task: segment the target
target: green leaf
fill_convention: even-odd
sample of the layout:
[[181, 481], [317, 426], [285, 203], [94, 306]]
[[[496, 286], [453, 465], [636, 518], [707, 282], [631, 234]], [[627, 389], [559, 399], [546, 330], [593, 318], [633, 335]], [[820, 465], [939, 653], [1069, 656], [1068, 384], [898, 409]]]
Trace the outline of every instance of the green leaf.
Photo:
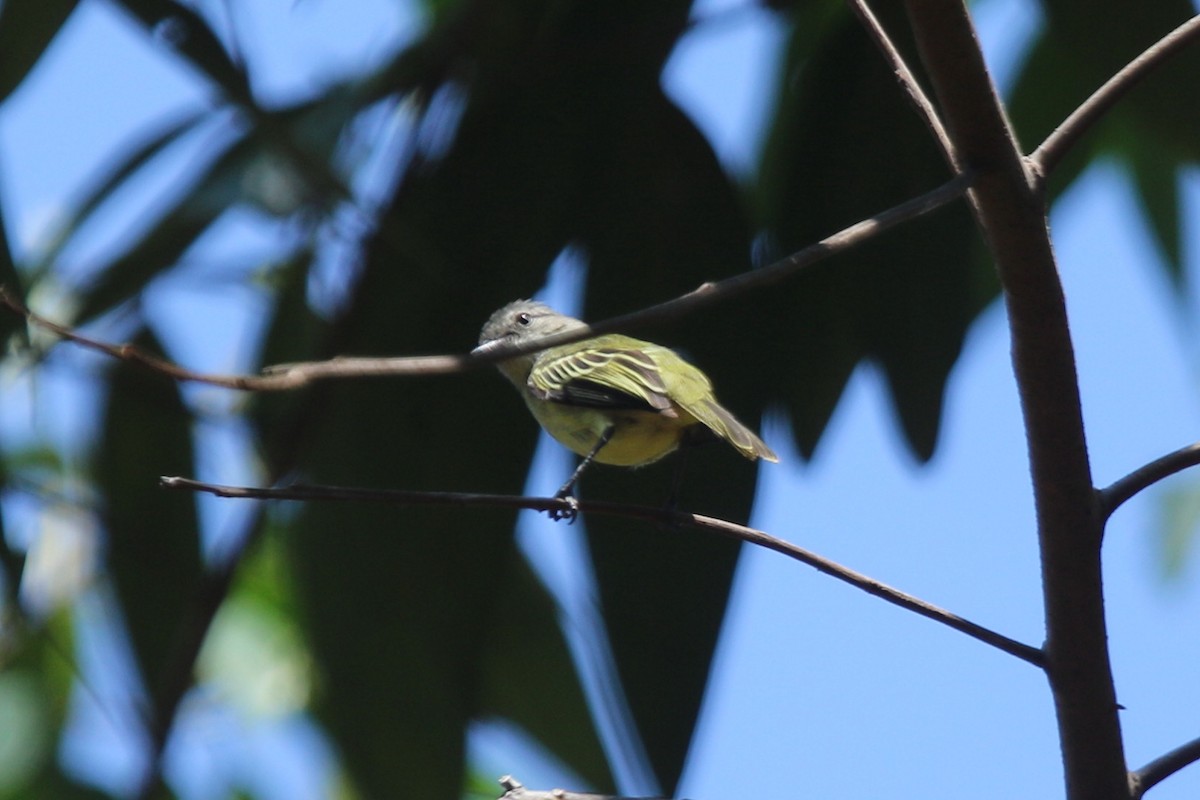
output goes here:
[[[703, 282], [749, 269], [750, 230], [738, 193], [706, 140], [649, 78], [645, 85], [627, 83], [624, 96], [608, 86], [608, 104], [597, 108], [596, 133], [588, 143], [592, 165], [588, 212], [581, 245], [589, 257], [586, 303], [588, 319], [599, 319], [684, 293]], [[621, 685], [649, 761], [663, 792], [673, 794], [686, 760], [724, 613], [739, 548], [734, 542], [710, 536], [664, 531], [645, 523], [609, 518], [588, 518], [586, 526], [600, 594], [600, 602]], [[714, 379], [720, 399], [752, 423], [768, 394], [758, 372], [771, 357], [756, 316], [757, 297], [663, 328], [637, 334], [684, 350]], [[740, 521], [747, 518], [755, 486], [755, 468], [727, 447], [713, 445], [688, 453], [680, 506]], [[580, 493], [587, 498], [660, 505], [668, 500], [674, 458], [661, 465], [633, 471], [599, 467], [585, 475]], [[617, 136], [619, 130], [640, 130], [638, 137]]]
[[78, 4], [78, 0], [5, 0], [0, 6], [0, 53], [4, 54], [0, 61], [0, 103], [4, 102], [22, 82], [43, 54]]
[[560, 628], [556, 605], [523, 559], [517, 559], [506, 577], [505, 590], [495, 599], [499, 607], [484, 650], [484, 682], [481, 699], [481, 710], [512, 720], [567, 761], [568, 765], [594, 788], [605, 791], [615, 791], [615, 784], [589, 710], [576, 669]]
[[1163, 574], [1168, 579], [1180, 579], [1195, 547], [1197, 534], [1200, 529], [1200, 485], [1193, 481], [1187, 485], [1170, 487], [1161, 491], [1159, 502], [1159, 520], [1158, 524], [1160, 557]]
[[[1192, 98], [1194, 86], [1200, 81], [1200, 51], [1187, 47], [1139, 83], [1080, 141], [1053, 175], [1050, 184], [1052, 197], [1058, 197], [1097, 155], [1115, 156], [1128, 167], [1135, 180], [1144, 209], [1164, 257], [1163, 262], [1178, 293], [1184, 290], [1181, 250], [1182, 235], [1178, 193], [1179, 169], [1200, 160], [1200, 144], [1194, 132], [1200, 128], [1200, 110]], [[1187, 0], [1169, 0], [1148, 4], [1127, 2], [1114, 5], [1103, 14], [1094, 14], [1094, 7], [1079, 0], [1045, 0], [1047, 22], [1017, 82], [1009, 108], [1011, 116], [1030, 150], [1082, 101], [1142, 51], [1195, 13]]]
[[[180, 678], [166, 671], [181, 668], [168, 660], [189, 621], [187, 613], [201, 580], [200, 537], [194, 497], [161, 489], [156, 483], [159, 475], [188, 475], [194, 471], [190, 418], [174, 383], [137, 365], [121, 362], [113, 369], [101, 443], [93, 466], [104, 501], [104, 521], [108, 537], [107, 564], [138, 663], [153, 698], [158, 698], [165, 682]], [[162, 352], [152, 334], [141, 334], [134, 344], [146, 352]]]
[[[811, 455], [855, 366], [864, 359], [881, 364], [909, 445], [921, 461], [932, 457], [939, 433], [942, 393], [971, 321], [997, 294], [996, 278], [974, 257], [977, 236], [966, 205], [960, 204], [925, 217], [832, 261], [819, 264], [800, 278], [763, 297], [759, 309], [773, 358], [759, 378], [773, 394], [784, 399], [800, 451]], [[798, 28], [784, 70], [797, 78], [784, 83], [760, 171], [757, 205], [776, 257], [790, 253], [832, 232], [938, 185], [949, 173], [926, 130], [873, 45], [849, 13], [843, 12], [818, 41]], [[888, 19], [898, 15], [891, 8], [882, 21], [889, 30], [907, 30]], [[899, 40], [902, 49], [911, 52], [911, 42]]]

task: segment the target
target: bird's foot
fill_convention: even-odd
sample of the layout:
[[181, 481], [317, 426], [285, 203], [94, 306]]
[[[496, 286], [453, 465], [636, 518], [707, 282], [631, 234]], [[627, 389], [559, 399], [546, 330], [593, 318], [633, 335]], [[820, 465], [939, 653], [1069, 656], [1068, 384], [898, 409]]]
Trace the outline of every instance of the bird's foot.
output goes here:
[[569, 524], [574, 524], [579, 512], [579, 500], [571, 494], [569, 492], [560, 492], [555, 495], [555, 499], [565, 501], [566, 507], [558, 507], [547, 509], [548, 516], [554, 521], [567, 520]]

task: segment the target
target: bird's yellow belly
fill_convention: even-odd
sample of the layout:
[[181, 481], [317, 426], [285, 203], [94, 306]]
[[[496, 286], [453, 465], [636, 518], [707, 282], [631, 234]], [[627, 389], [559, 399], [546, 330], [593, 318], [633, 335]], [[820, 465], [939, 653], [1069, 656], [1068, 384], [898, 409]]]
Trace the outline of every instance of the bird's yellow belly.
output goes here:
[[530, 403], [530, 408], [542, 427], [561, 443], [579, 455], [587, 455], [594, 448], [604, 431], [610, 426], [616, 427], [609, 441], [594, 458], [596, 462], [617, 466], [638, 466], [652, 463], [673, 451], [679, 446], [684, 429], [698, 423], [694, 417], [679, 409], [675, 418], [656, 412], [632, 410], [628, 411], [605, 411], [551, 403]]

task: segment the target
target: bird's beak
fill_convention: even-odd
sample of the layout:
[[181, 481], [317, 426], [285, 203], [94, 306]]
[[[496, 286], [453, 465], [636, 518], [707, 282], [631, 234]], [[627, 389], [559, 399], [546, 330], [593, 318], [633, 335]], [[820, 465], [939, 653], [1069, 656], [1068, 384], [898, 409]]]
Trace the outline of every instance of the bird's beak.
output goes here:
[[507, 344], [505, 339], [501, 338], [485, 342], [476, 347], [470, 351], [470, 356], [477, 357], [487, 356], [499, 350], [502, 350]]

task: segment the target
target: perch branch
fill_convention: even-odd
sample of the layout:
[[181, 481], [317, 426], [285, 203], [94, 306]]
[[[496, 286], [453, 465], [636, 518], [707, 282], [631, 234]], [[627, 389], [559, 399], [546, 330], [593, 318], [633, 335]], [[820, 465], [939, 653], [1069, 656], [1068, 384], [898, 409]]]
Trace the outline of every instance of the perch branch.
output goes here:
[[1200, 737], [1197, 737], [1152, 761], [1130, 775], [1130, 789], [1135, 800], [1141, 797], [1146, 791], [1173, 774], [1200, 760]]
[[1200, 441], [1186, 446], [1161, 457], [1139, 468], [1098, 492], [1101, 513], [1106, 519], [1128, 500], [1150, 486], [1187, 468], [1200, 464]]
[[400, 505], [450, 505], [494, 507], [568, 512], [575, 508], [582, 512], [647, 520], [674, 526], [687, 526], [708, 530], [780, 553], [881, 599], [936, 621], [1036, 666], [1043, 667], [1043, 654], [1039, 649], [1012, 639], [786, 541], [759, 530], [716, 518], [666, 509], [607, 502], [475, 493], [369, 489], [331, 486], [297, 485], [275, 488], [245, 487], [210, 484], [180, 477], [162, 477], [159, 482], [165, 488], [209, 493], [221, 497], [247, 499], [379, 502]]
[[1200, 35], [1200, 14], [1176, 28], [1142, 53], [1115, 74], [1069, 115], [1037, 148], [1027, 159], [1042, 179], [1054, 170], [1071, 147], [1123, 97], [1155, 68], [1180, 51]]
[[331, 360], [271, 366], [256, 375], [218, 375], [195, 372], [143, 352], [132, 345], [105, 343], [82, 335], [32, 312], [8, 289], [0, 286], [0, 303], [35, 325], [84, 347], [144, 366], [173, 379], [248, 391], [272, 391], [297, 389], [319, 380], [355, 377], [444, 374], [460, 372], [520, 354], [563, 344], [619, 329], [628, 329], [674, 319], [731, 297], [783, 281], [814, 263], [853, 248], [902, 223], [942, 207], [968, 192], [972, 176], [963, 173], [933, 190], [848, 227], [767, 267], [740, 273], [720, 281], [706, 283], [691, 292], [656, 305], [600, 322], [576, 332], [556, 335], [484, 356], [442, 355], [373, 358], [339, 357]]

